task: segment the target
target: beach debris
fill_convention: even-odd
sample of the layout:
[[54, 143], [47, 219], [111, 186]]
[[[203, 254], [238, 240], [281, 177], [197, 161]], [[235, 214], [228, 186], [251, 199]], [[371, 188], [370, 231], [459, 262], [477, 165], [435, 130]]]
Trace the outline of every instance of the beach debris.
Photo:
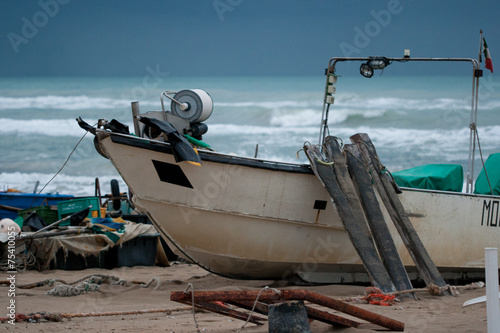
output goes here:
[[368, 287], [366, 291], [366, 296], [362, 298], [368, 303], [374, 305], [388, 306], [392, 306], [396, 301], [400, 301], [396, 298], [396, 295], [392, 295], [383, 293], [379, 288], [375, 287]]
[[[380, 305], [382, 304], [371, 303], [369, 300], [371, 295], [378, 295], [371, 298], [383, 298], [386, 302], [393, 297], [395, 302], [398, 301], [397, 296], [407, 294], [421, 292], [428, 292], [434, 296], [442, 296], [444, 291], [450, 292], [449, 293], [454, 296], [458, 296], [466, 290], [472, 290], [484, 288], [485, 283], [480, 281], [479, 282], [475, 282], [462, 286], [456, 286], [446, 285], [442, 287], [439, 287], [433, 284], [431, 284], [423, 288], [416, 288], [405, 290], [388, 293], [382, 293], [379, 288], [373, 287], [368, 287], [365, 296], [349, 297], [344, 297], [339, 299], [340, 301], [349, 302], [357, 302], [366, 301], [372, 304]], [[392, 304], [393, 302], [387, 302]]]
[[[393, 331], [404, 331], [404, 323], [320, 294], [307, 290], [300, 289], [292, 290], [280, 290], [267, 287], [260, 290], [246, 291], [194, 291], [172, 292], [170, 299], [174, 301], [200, 308], [217, 313], [256, 324], [261, 324], [267, 318], [253, 315], [253, 311], [264, 315], [269, 315], [269, 305], [291, 301], [300, 301], [309, 302], [305, 306], [308, 318], [324, 322], [331, 325], [357, 328], [362, 323], [312, 307], [308, 304], [310, 303], [318, 305], [344, 313], [357, 318], [362, 319]], [[249, 314], [239, 310], [222, 307], [213, 302], [223, 302], [242, 309], [251, 310]]]
[[[58, 279], [47, 279], [36, 282], [22, 285], [15, 286], [17, 287], [15, 288], [22, 289], [31, 289], [37, 287], [41, 287], [47, 285], [52, 286], [56, 282], [67, 284], [64, 280]], [[0, 281], [0, 285], [10, 283], [7, 281]]]
[[[191, 307], [181, 307], [177, 308], [159, 309], [126, 311], [110, 312], [84, 313], [47, 313], [43, 312], [35, 313], [27, 315], [16, 313], [14, 321], [17, 322], [28, 322], [35, 323], [40, 322], [41, 319], [58, 322], [62, 321], [63, 319], [67, 319], [89, 317], [119, 316], [130, 315], [146, 314], [155, 313], [164, 313], [169, 314], [173, 312], [178, 312], [187, 311], [191, 310]], [[0, 318], [0, 322], [4, 323], [11, 320], [11, 318]]]
[[372, 293], [365, 297], [365, 300], [370, 304], [375, 305], [388, 306], [392, 306], [395, 301], [395, 296], [393, 295], [388, 295], [376, 293]]
[[[25, 271], [25, 270], [35, 266], [36, 262], [36, 258], [32, 252], [26, 249], [26, 244], [24, 241], [17, 239], [15, 241], [15, 258], [12, 259], [12, 255], [8, 252], [7, 238], [8, 234], [0, 233], [0, 271], [7, 271], [11, 270], [12, 266], [16, 267], [16, 271]], [[2, 239], [2, 235], [5, 235], [5, 243]]]
[[90, 292], [101, 292], [99, 288], [101, 284], [106, 284], [117, 285], [115, 284], [123, 285], [125, 281], [115, 277], [104, 274], [102, 275], [94, 275], [90, 276], [84, 280], [81, 279], [74, 283], [79, 283], [74, 286], [70, 284], [63, 284], [55, 286], [54, 288], [46, 292], [47, 295], [64, 297], [75, 296], [85, 293]]
[[[486, 302], [487, 299], [486, 294], [485, 296], [481, 296], [473, 299], [471, 299], [463, 303], [463, 307], [479, 303]], [[500, 297], [500, 292], [499, 294], [499, 299]]]
[[91, 283], [85, 281], [75, 286], [66, 285], [64, 284], [55, 286], [53, 289], [47, 291], [46, 294], [52, 296], [58, 296], [63, 297], [76, 296], [84, 293], [91, 292], [99, 292], [99, 284]]
[[154, 282], [156, 282], [156, 287], [155, 285], [154, 290], [158, 290], [161, 284], [161, 282], [159, 278], [157, 277], [153, 277], [146, 283], [139, 283], [141, 287], [146, 288], [147, 288]]
[[71, 225], [77, 225], [88, 215], [90, 210], [92, 207], [91, 205], [81, 211], [75, 212], [61, 219], [50, 224], [43, 228], [38, 230], [32, 234], [30, 235], [32, 236], [36, 235], [47, 230], [54, 228], [59, 225], [63, 222], [70, 220], [71, 221]]
[[[139, 285], [144, 288], [149, 288], [156, 281], [156, 285], [153, 290], [158, 290], [161, 285], [161, 280], [157, 277], [153, 277], [146, 283], [142, 281], [136, 281], [134, 280], [129, 282], [116, 276], [105, 274], [91, 274], [93, 275], [88, 275], [75, 281], [69, 283], [64, 280], [53, 278], [16, 286], [19, 289], [29, 289], [46, 286], [52, 287], [57, 283], [61, 283], [51, 290], [46, 293], [55, 296], [72, 296], [81, 294], [83, 292], [76, 292], [76, 290], [96, 291], [93, 285], [97, 285], [97, 286], [105, 284], [114, 285], [120, 285], [122, 286], [134, 284]], [[10, 281], [6, 280], [4, 281], [0, 281], [0, 285], [9, 285]]]
[[14, 232], [17, 234], [21, 232], [21, 229], [18, 224], [13, 221], [13, 220], [9, 218], [5, 218], [0, 220], [0, 233], [4, 233], [8, 234]]
[[[197, 333], [200, 333], [199, 325], [198, 325], [195, 313], [194, 298], [194, 294], [192, 297], [192, 304], [191, 308], [194, 322], [195, 324]], [[190, 289], [194, 291], [194, 286], [190, 283], [189, 282], [184, 292], [185, 293]]]

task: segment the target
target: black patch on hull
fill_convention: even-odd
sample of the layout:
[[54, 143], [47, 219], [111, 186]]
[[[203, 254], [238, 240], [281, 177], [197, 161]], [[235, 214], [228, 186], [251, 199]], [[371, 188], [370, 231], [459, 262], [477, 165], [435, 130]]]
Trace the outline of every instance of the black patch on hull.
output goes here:
[[313, 209], [325, 210], [327, 205], [327, 201], [319, 200], [315, 200], [315, 201]]
[[192, 184], [191, 184], [186, 176], [182, 170], [178, 165], [167, 163], [155, 160], [152, 160], [153, 164], [161, 181], [189, 188], [193, 188]]

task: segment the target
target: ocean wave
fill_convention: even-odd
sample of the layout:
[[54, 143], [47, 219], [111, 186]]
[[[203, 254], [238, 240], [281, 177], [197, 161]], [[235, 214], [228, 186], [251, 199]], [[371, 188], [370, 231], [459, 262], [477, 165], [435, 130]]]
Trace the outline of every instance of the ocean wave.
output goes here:
[[[414, 129], [387, 127], [381, 128], [376, 128], [364, 126], [356, 127], [338, 127], [330, 126], [329, 130], [330, 134], [341, 138], [347, 142], [351, 136], [357, 133], [368, 133], [373, 140], [376, 146], [393, 147], [412, 147], [419, 146], [423, 148], [438, 145], [443, 149], [448, 149], [452, 150], [458, 147], [466, 147], [467, 150], [470, 130], [466, 128], [445, 130], [441, 129]], [[297, 126], [287, 127], [265, 126], [259, 126], [228, 124], [213, 124], [209, 126], [209, 131], [206, 135], [207, 137], [256, 136], [275, 136], [291, 140], [296, 136], [310, 136], [315, 137], [319, 132], [319, 126], [313, 126], [303, 127]], [[481, 139], [481, 143], [484, 147], [495, 148], [500, 139], [500, 126], [485, 126], [477, 128]]]
[[[330, 108], [336, 111], [342, 110], [347, 115], [360, 114], [366, 117], [371, 117], [381, 115], [390, 110], [402, 111], [447, 110], [469, 110], [472, 102], [467, 98], [462, 99], [450, 98], [418, 99], [411, 98], [381, 97], [370, 98], [354, 94], [340, 94], [336, 97], [334, 105]], [[130, 108], [130, 100], [125, 98], [93, 97], [85, 95], [67, 96], [48, 95], [44, 96], [22, 97], [12, 97], [0, 96], [0, 110], [13, 110], [30, 109], [39, 110], [50, 109], [73, 110]], [[321, 100], [299, 100], [293, 96], [289, 99], [268, 101], [214, 102], [214, 109], [221, 108], [231, 108], [236, 112], [240, 109], [259, 108], [274, 111], [293, 111], [316, 110], [321, 112], [323, 103]], [[480, 110], [491, 110], [500, 109], [500, 100], [491, 98], [480, 102]], [[160, 105], [159, 101], [153, 100], [140, 100], [141, 106], [158, 109]]]
[[[208, 124], [208, 133], [204, 136], [213, 138], [223, 137], [255, 135], [271, 137], [276, 136], [291, 138], [298, 136], [302, 137], [307, 136], [315, 137], [319, 133], [320, 125], [320, 112], [312, 110], [307, 110], [302, 113], [274, 113], [269, 126], [233, 124]], [[434, 137], [436, 141], [447, 142], [455, 148], [457, 144], [463, 137], [468, 145], [469, 128], [445, 129], [440, 128], [428, 129], [416, 129], [389, 127], [376, 127], [360, 126], [354, 127], [338, 126], [337, 123], [344, 115], [330, 114], [330, 132], [334, 135], [342, 137], [352, 135], [356, 133], [365, 132], [375, 136], [383, 144], [409, 145], [422, 144]], [[22, 120], [6, 118], [0, 118], [0, 135], [38, 135], [52, 137], [68, 136], [75, 137], [81, 137], [85, 132], [80, 129], [75, 119], [36, 119]], [[500, 139], [500, 126], [479, 126], [478, 130], [481, 138], [481, 143], [486, 147], [492, 146], [496, 147]], [[84, 119], [91, 125], [96, 123], [98, 119]], [[133, 123], [129, 121], [126, 125], [133, 131]], [[336, 116], [341, 118], [335, 119]]]
[[[341, 107], [345, 109], [353, 109], [372, 110], [370, 109], [382, 110], [401, 109], [405, 110], [409, 109], [414, 110], [441, 109], [460, 108], [470, 108], [470, 102], [466, 99], [439, 98], [433, 99], [417, 99], [389, 97], [383, 97], [369, 98], [354, 94], [339, 94], [336, 98], [333, 107]], [[277, 101], [264, 101], [256, 102], [252, 101], [242, 102], [214, 102], [215, 106], [238, 108], [267, 108], [265, 109], [308, 108], [315, 107], [321, 111], [323, 103], [321, 100], [308, 101], [294, 100], [281, 100]], [[485, 108], [494, 108], [500, 106], [500, 102], [494, 101], [490, 101]]]
[[226, 124], [210, 124], [209, 127], [209, 132], [205, 135], [211, 137], [230, 136], [253, 135], [282, 135], [305, 134], [313, 134], [319, 131], [319, 124], [315, 127], [302, 127], [296, 126], [292, 127], [272, 126], [258, 126], [248, 125]]
[[[386, 118], [386, 122], [390, 123], [394, 119], [401, 119], [406, 115], [413, 117], [420, 112], [424, 112], [449, 117], [452, 111], [456, 118], [456, 111], [460, 115], [465, 115], [469, 113], [471, 108], [471, 100], [448, 98], [421, 99], [395, 98], [391, 97], [363, 98], [352, 94], [344, 97], [339, 96], [331, 106], [328, 118], [330, 124], [341, 124], [353, 117], [361, 117], [365, 119], [380, 118]], [[220, 105], [232, 107], [232, 114], [236, 114], [240, 111], [245, 111], [245, 116], [251, 119], [252, 115], [250, 108], [259, 108], [265, 112], [269, 112], [270, 117], [269, 124], [273, 126], [293, 127], [298, 126], [309, 126], [321, 123], [322, 103], [309, 101], [301, 102], [288, 100], [286, 101], [264, 102], [216, 103], [215, 106]], [[479, 107], [480, 112], [500, 110], [500, 101], [492, 99], [481, 102]], [[254, 114], [256, 118], [262, 116], [262, 112]]]
[[242, 102], [214, 102], [214, 107], [222, 107], [245, 108], [255, 107], [258, 108], [276, 109], [285, 108], [306, 108], [314, 106], [315, 107], [321, 108], [322, 104], [322, 100], [303, 100], [305, 101], [297, 100], [279, 100], [275, 101], [262, 101], [256, 102], [252, 101]]
[[291, 127], [298, 126], [302, 127], [305, 126], [310, 126], [319, 125], [321, 122], [321, 110], [308, 109], [298, 110], [292, 110], [294, 111], [280, 109], [273, 111], [270, 121], [271, 126]]
[[[101, 97], [90, 97], [85, 95], [73, 96], [66, 96], [49, 95], [45, 96], [25, 97], [4, 97], [0, 96], [0, 110], [38, 109], [63, 109], [70, 110], [93, 109], [112, 109], [117, 108], [130, 107], [130, 100]], [[152, 104], [145, 100], [142, 104]]]
[[[471, 106], [471, 98], [465, 98], [461, 99], [453, 98], [440, 98], [422, 99], [408, 98], [386, 97], [367, 98], [354, 94], [347, 94], [340, 96], [335, 100], [334, 108], [336, 106], [349, 109], [376, 110], [413, 110], [417, 111], [430, 110], [462, 110], [460, 109], [470, 110]], [[500, 100], [491, 98], [479, 102], [479, 108], [485, 110], [500, 109]]]

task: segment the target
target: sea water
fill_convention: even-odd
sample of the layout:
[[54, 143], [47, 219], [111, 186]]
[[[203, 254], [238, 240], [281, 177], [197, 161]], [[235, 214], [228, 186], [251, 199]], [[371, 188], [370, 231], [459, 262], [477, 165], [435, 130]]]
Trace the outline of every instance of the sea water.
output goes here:
[[[177, 91], [196, 88], [205, 90], [211, 95], [214, 105], [212, 116], [206, 121], [209, 130], [202, 138], [216, 151], [254, 157], [258, 144], [258, 158], [293, 163], [309, 163], [301, 150], [305, 142], [318, 143], [325, 87], [325, 75], [305, 77], [175, 77], [165, 76], [160, 78], [136, 77], [95, 78], [91, 77], [0, 78], [0, 191], [12, 188], [31, 193], [39, 180], [38, 192], [47, 184], [43, 192], [82, 195], [95, 195], [95, 179], [99, 178], [103, 193], [110, 193], [109, 181], [114, 178], [119, 180], [123, 191], [127, 190], [125, 184], [109, 161], [95, 151], [92, 135], [79, 128], [75, 119], [80, 116], [90, 124], [95, 124], [99, 118], [115, 119], [126, 124], [133, 130], [130, 102], [139, 101], [141, 111], [161, 110], [160, 95], [164, 90]], [[368, 133], [376, 147], [382, 163], [392, 172], [428, 163], [460, 163], [467, 172], [470, 131], [472, 92], [472, 78], [463, 76], [397, 76], [381, 75], [368, 79], [358, 76], [339, 77], [336, 87], [335, 101], [329, 111], [329, 133], [348, 143], [351, 135], [358, 133]], [[500, 87], [489, 73], [481, 78], [477, 126], [484, 160], [492, 153], [500, 152]], [[481, 169], [480, 155], [476, 147], [475, 177]]]

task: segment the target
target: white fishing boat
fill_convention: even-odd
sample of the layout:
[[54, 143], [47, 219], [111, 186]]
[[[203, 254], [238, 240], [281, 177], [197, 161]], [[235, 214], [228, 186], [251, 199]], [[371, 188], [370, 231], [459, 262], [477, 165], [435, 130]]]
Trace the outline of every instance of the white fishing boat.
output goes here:
[[[147, 214], [161, 235], [183, 255], [207, 270], [226, 277], [244, 279], [289, 279], [297, 277], [308, 282], [321, 283], [338, 283], [365, 282], [374, 277], [366, 269], [367, 263], [362, 260], [352, 234], [346, 230], [346, 223], [339, 200], [333, 200], [327, 184], [315, 175], [315, 169], [324, 165], [333, 168], [333, 161], [326, 159], [310, 164], [293, 164], [225, 154], [197, 146], [199, 160], [181, 161], [185, 148], [181, 133], [200, 138], [207, 127], [201, 123], [212, 114], [212, 100], [206, 92], [195, 89], [162, 93], [162, 111], [140, 114], [137, 101], [132, 103], [135, 136], [101, 119], [97, 128], [84, 127], [95, 134], [96, 149], [111, 161], [129, 187], [135, 206]], [[477, 59], [401, 58], [370, 57], [366, 58], [332, 58], [327, 69], [324, 105], [320, 133], [319, 145], [305, 145], [306, 150], [320, 149], [328, 136], [328, 112], [334, 101], [337, 62], [346, 61], [363, 61], [361, 72], [369, 76], [371, 71], [382, 68], [395, 61], [453, 61], [470, 62], [473, 67], [473, 92], [471, 120], [471, 146], [469, 169], [466, 174], [466, 190], [462, 192], [431, 189], [402, 188], [402, 193], [396, 195], [429, 256], [444, 278], [475, 278], [484, 276], [484, 247], [498, 247], [500, 239], [499, 209], [500, 195], [473, 194], [473, 173], [476, 136], [477, 92], [480, 72]], [[411, 279], [422, 278], [412, 253], [397, 223], [391, 223], [391, 210], [384, 205], [381, 193], [375, 191], [378, 203], [402, 263]], [[171, 101], [171, 111], [165, 109], [164, 96]], [[353, 215], [368, 217], [366, 210]]]

